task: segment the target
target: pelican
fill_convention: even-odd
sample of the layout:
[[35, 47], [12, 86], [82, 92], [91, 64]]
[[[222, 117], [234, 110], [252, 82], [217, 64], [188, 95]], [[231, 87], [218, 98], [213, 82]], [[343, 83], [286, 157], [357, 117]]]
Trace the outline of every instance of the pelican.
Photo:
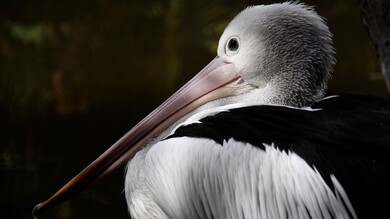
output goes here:
[[37, 215], [51, 205], [59, 203], [126, 162], [125, 193], [129, 211], [133, 218], [321, 218], [378, 218], [388, 214], [390, 175], [390, 101], [361, 95], [324, 95], [335, 60], [331, 34], [323, 19], [310, 7], [295, 1], [277, 4], [253, 6], [246, 8], [233, 19], [223, 32], [218, 44], [217, 57], [191, 80], [127, 133], [95, 161], [50, 198], [34, 208], [33, 213]]

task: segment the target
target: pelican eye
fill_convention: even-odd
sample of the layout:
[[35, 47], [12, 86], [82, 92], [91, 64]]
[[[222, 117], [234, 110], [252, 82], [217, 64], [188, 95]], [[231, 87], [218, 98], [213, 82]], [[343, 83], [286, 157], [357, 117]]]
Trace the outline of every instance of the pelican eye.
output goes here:
[[231, 37], [227, 42], [227, 43], [225, 47], [225, 53], [229, 56], [231, 56], [237, 53], [238, 53], [240, 46], [240, 41], [238, 37]]

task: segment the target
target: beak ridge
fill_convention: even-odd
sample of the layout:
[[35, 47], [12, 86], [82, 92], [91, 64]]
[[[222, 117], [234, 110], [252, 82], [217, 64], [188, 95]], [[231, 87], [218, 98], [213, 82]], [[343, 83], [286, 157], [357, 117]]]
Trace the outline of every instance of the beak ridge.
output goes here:
[[149, 140], [159, 134], [177, 120], [197, 107], [211, 100], [231, 95], [231, 93], [215, 92], [220, 88], [235, 81], [240, 78], [235, 69], [234, 65], [229, 63], [224, 62], [221, 58], [217, 57], [202, 70], [192, 79], [129, 131], [99, 157], [71, 180], [46, 201], [35, 206], [32, 213], [34, 217], [38, 216], [42, 212], [50, 206], [63, 202], [95, 181], [120, 166], [131, 158], [148, 143]]

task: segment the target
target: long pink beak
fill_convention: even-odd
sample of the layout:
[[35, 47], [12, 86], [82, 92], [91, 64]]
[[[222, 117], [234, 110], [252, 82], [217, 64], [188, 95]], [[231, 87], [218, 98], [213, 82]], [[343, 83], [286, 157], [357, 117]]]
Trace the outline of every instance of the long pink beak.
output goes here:
[[177, 120], [197, 107], [212, 100], [227, 96], [234, 95], [230, 89], [226, 89], [228, 85], [240, 79], [240, 76], [237, 74], [233, 65], [225, 62], [218, 57], [211, 62], [192, 79], [162, 104], [147, 116], [121, 138], [99, 157], [71, 180], [47, 200], [35, 206], [32, 213], [35, 218], [49, 207], [63, 202], [95, 181], [123, 164], [130, 159], [147, 144], [149, 140], [159, 134]]

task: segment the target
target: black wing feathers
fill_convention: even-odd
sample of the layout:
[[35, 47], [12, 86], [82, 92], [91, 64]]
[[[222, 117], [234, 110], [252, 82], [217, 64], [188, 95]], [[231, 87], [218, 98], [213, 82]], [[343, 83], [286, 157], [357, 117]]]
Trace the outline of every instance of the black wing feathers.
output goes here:
[[372, 218], [383, 213], [388, 203], [390, 182], [390, 100], [357, 95], [344, 95], [326, 99], [312, 106], [313, 111], [277, 106], [264, 105], [233, 109], [228, 112], [224, 112], [202, 119], [201, 123], [193, 124], [178, 128], [176, 132], [167, 138], [184, 136], [204, 138], [209, 138], [222, 145], [223, 141], [233, 138], [237, 141], [247, 142], [264, 150], [264, 143], [273, 144], [281, 150], [292, 151], [300, 156], [310, 165], [315, 167], [320, 173], [328, 184], [332, 186], [329, 175], [333, 173], [345, 189], [360, 218]]

